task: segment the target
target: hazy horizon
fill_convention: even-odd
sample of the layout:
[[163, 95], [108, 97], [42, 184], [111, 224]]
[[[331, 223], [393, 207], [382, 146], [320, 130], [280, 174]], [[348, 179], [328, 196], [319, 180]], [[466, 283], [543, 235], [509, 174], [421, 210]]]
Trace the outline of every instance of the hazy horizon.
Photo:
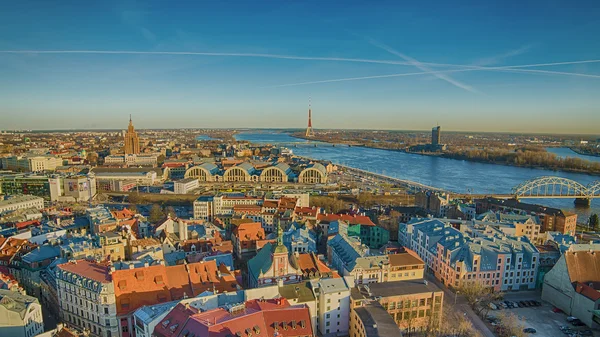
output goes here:
[[534, 1], [528, 2], [464, 2], [435, 4], [399, 4], [393, 1], [374, 4], [350, 1], [341, 5], [319, 1], [296, 3], [226, 3], [184, 2], [172, 7], [166, 2], [109, 1], [96, 3], [19, 1], [5, 4], [0, 16], [4, 28], [0, 33], [0, 129], [125, 129], [131, 112], [137, 129], [186, 128], [304, 128], [307, 123], [308, 98], [312, 100], [314, 129], [427, 130], [439, 123], [446, 131], [475, 132], [594, 135], [600, 120], [600, 44], [594, 43], [600, 35], [600, 8], [592, 1], [583, 1], [574, 6], [568, 1]]

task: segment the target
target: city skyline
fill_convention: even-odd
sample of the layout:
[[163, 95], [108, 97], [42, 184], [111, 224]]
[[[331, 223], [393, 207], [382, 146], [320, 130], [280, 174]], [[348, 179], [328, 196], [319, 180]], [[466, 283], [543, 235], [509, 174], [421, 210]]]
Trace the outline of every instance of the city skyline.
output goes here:
[[8, 5], [0, 17], [7, 27], [0, 35], [0, 122], [2, 129], [123, 129], [123, 120], [132, 112], [138, 129], [179, 128], [306, 128], [308, 97], [312, 97], [313, 123], [314, 129], [428, 130], [438, 122], [445, 130], [464, 131], [593, 134], [600, 121], [597, 92], [600, 88], [600, 46], [592, 43], [600, 28], [593, 2], [584, 2], [576, 9], [561, 1], [550, 4], [535, 2], [517, 7], [506, 3], [503, 7], [458, 5], [420, 6], [372, 6], [350, 3], [342, 9], [334, 5], [314, 3], [266, 5], [187, 4], [177, 9], [155, 1], [144, 5], [131, 2], [113, 2], [86, 8], [67, 3], [52, 6], [42, 3], [23, 2]]

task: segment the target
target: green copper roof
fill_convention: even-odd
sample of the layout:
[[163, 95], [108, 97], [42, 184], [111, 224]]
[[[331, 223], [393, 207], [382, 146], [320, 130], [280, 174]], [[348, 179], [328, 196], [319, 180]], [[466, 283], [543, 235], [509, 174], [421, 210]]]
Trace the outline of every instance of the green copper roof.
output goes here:
[[250, 275], [257, 279], [260, 274], [265, 272], [269, 270], [271, 266], [273, 261], [270, 253], [274, 250], [273, 244], [269, 242], [257, 253], [257, 255], [248, 261], [248, 271]]

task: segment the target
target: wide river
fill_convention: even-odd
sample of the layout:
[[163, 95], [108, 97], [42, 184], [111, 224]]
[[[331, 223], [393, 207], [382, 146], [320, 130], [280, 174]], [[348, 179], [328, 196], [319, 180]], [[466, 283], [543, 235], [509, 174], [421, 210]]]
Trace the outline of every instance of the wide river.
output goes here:
[[[333, 147], [329, 144], [322, 144], [316, 147], [306, 145], [307, 141], [292, 137], [288, 134], [271, 132], [260, 133], [253, 132], [236, 134], [237, 140], [245, 140], [259, 144], [278, 144], [287, 145], [295, 154], [321, 160], [326, 160], [334, 163], [408, 180], [456, 192], [481, 194], [488, 193], [507, 194], [511, 193], [511, 188], [526, 180], [542, 176], [559, 176], [574, 180], [584, 185], [600, 179], [598, 176], [583, 174], [481, 163], [405, 153], [401, 152], [359, 147], [351, 147], [340, 145]], [[574, 207], [574, 200], [568, 199], [523, 199], [527, 202], [536, 203], [575, 212], [580, 215], [580, 221], [585, 221], [590, 213], [600, 213], [600, 203], [599, 199], [594, 199], [590, 208]], [[558, 150], [562, 156], [566, 154], [566, 150], [570, 151], [574, 157], [588, 157], [578, 155], [569, 149]], [[298, 147], [292, 147], [291, 144], [298, 144]]]

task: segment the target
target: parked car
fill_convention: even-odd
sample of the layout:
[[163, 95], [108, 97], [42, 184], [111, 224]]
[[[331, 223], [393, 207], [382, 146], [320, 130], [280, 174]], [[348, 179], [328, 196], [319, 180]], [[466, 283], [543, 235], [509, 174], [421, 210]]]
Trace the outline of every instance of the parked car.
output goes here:
[[585, 326], [585, 324], [580, 320], [576, 318], [577, 319], [572, 320], [570, 323], [574, 326]]
[[582, 336], [593, 336], [593, 332], [591, 330], [585, 329], [587, 330], [583, 330], [578, 333]]
[[571, 323], [572, 322], [576, 320], [577, 320], [577, 318], [573, 316], [570, 316], [566, 318], [567, 322]]
[[497, 310], [499, 308], [493, 303], [489, 303], [489, 308], [493, 310]]
[[527, 328], [523, 329], [523, 331], [524, 333], [528, 333], [533, 334], [537, 332], [536, 329], [532, 328]]
[[564, 312], [560, 309], [556, 307], [555, 306], [552, 310], [552, 312], [557, 313], [562, 313]]

